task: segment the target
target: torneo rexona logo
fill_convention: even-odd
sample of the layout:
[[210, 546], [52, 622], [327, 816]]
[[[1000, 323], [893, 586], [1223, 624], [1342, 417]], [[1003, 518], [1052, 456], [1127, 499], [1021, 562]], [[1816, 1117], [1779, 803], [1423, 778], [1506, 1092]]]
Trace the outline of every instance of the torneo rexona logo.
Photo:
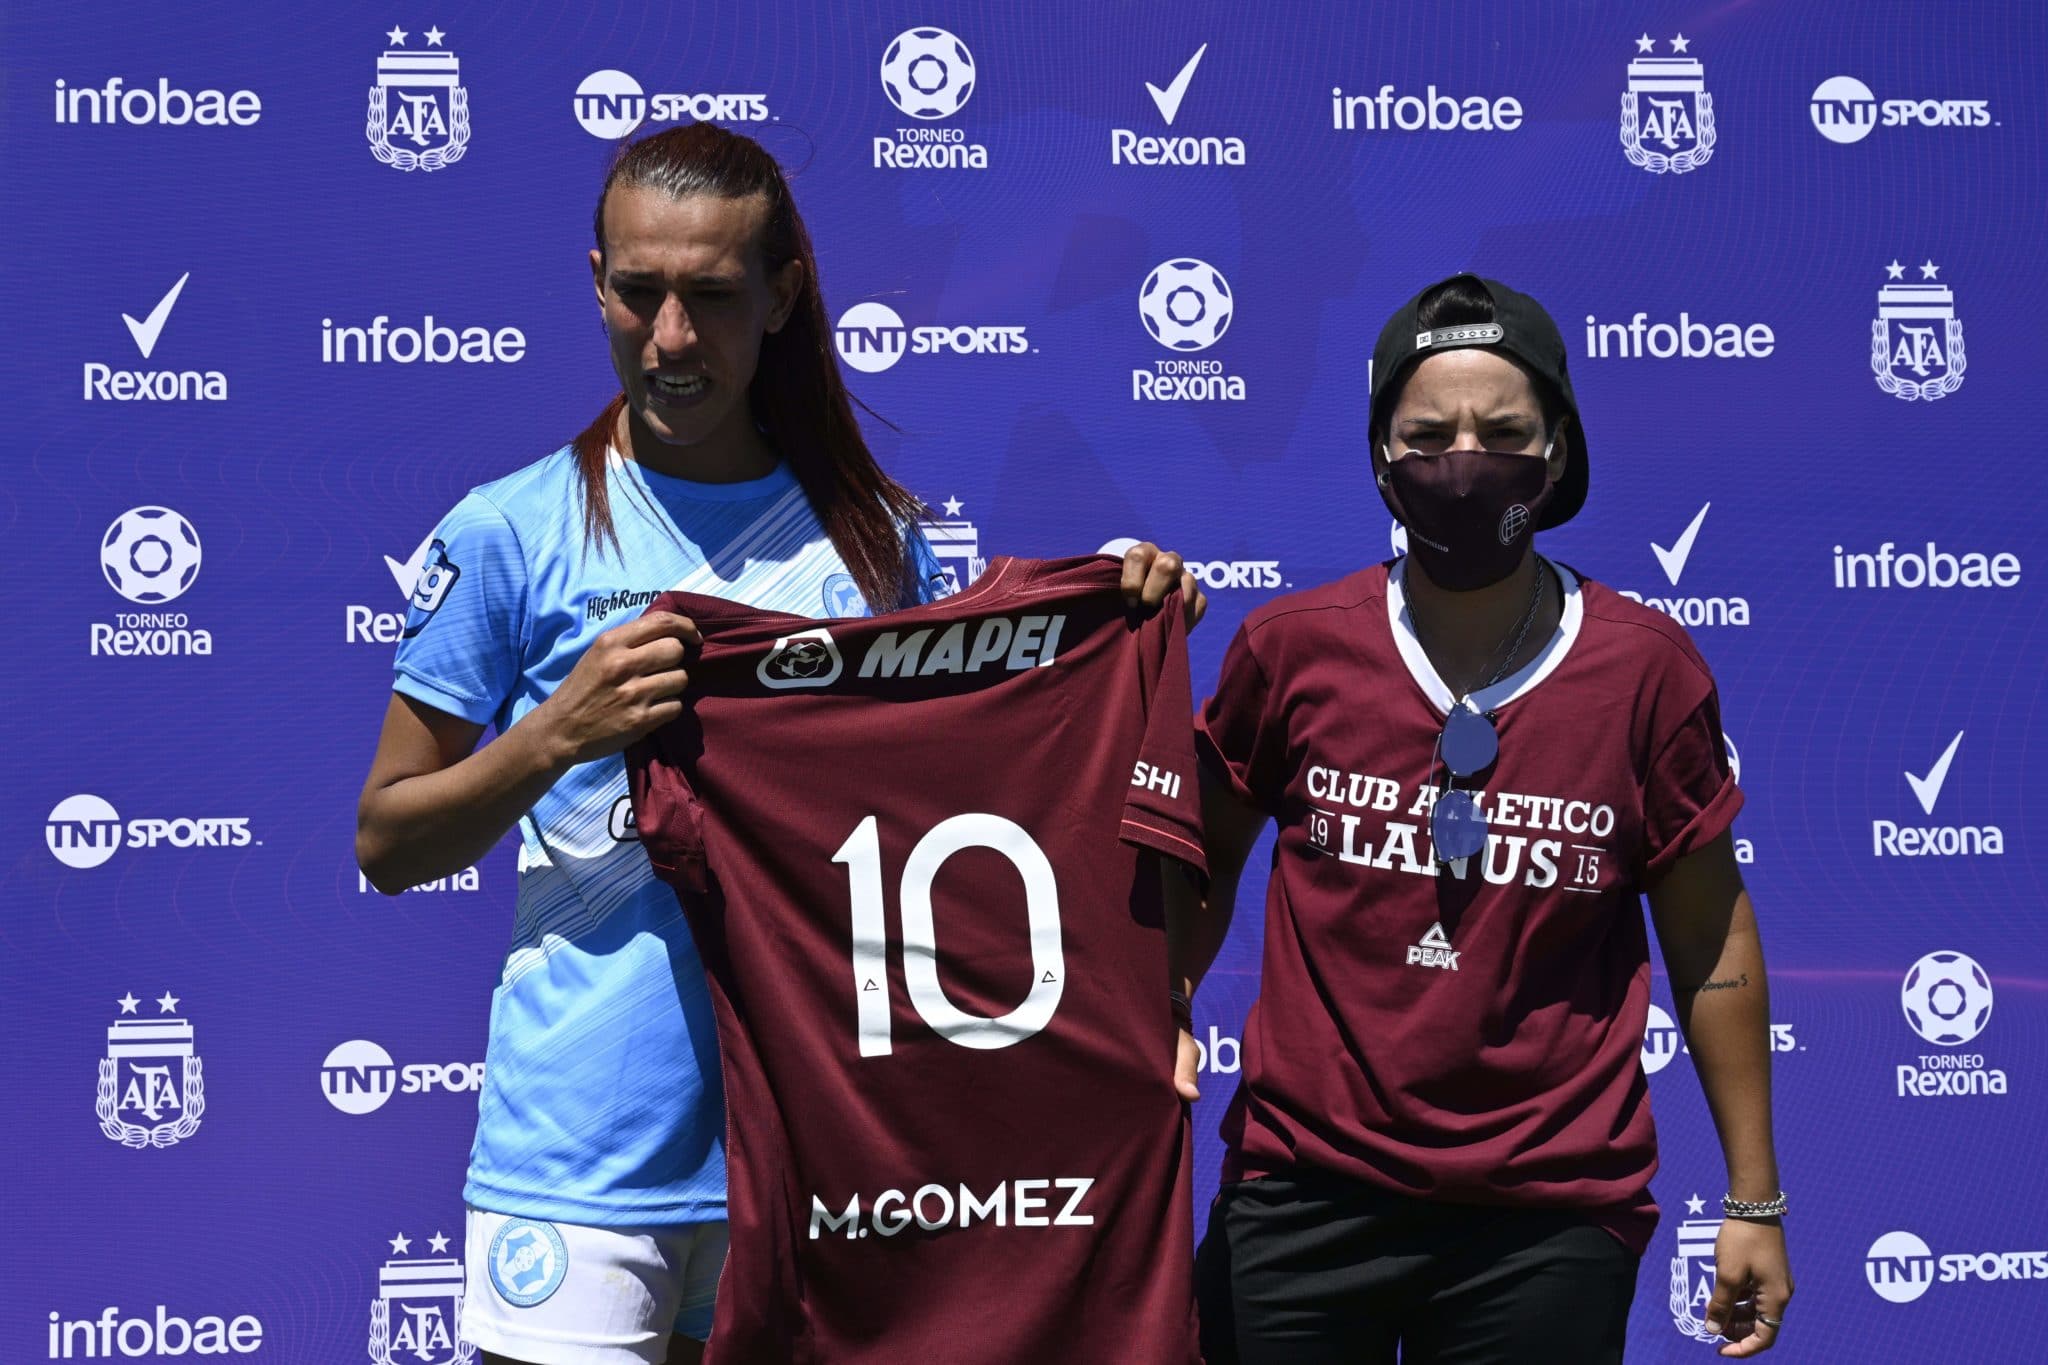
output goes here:
[[117, 1001], [120, 1014], [107, 1030], [106, 1052], [99, 1062], [96, 1112], [105, 1137], [133, 1149], [168, 1147], [195, 1134], [205, 1108], [201, 1061], [195, 1050], [191, 1022], [174, 1015], [180, 1000], [167, 991], [156, 999], [158, 1017], [134, 1017], [140, 1001], [130, 992]]
[[478, 1348], [456, 1335], [464, 1297], [465, 1275], [461, 1259], [447, 1255], [451, 1238], [437, 1230], [418, 1259], [409, 1255], [413, 1239], [401, 1233], [387, 1240], [393, 1254], [379, 1268], [377, 1296], [371, 1302], [367, 1354], [374, 1365], [474, 1365]]
[[188, 520], [172, 509], [154, 506], [133, 508], [115, 519], [104, 536], [100, 553], [101, 567], [109, 585], [125, 599], [142, 604], [164, 604], [181, 596], [195, 581], [203, 560], [200, 541]]
[[1888, 282], [1879, 289], [1878, 314], [1871, 328], [1871, 365], [1880, 389], [1901, 400], [1937, 400], [1955, 392], [1963, 381], [1966, 365], [1962, 320], [1956, 315], [1953, 293], [1949, 285], [1934, 282], [1940, 268], [1930, 259], [1917, 268], [1922, 276], [1920, 282], [1903, 283], [1904, 267], [1895, 259], [1886, 267]]
[[1140, 291], [1139, 310], [1146, 328], [1159, 343], [1175, 351], [1196, 351], [1208, 348], [1223, 337], [1232, 319], [1233, 301], [1229, 285], [1220, 272], [1198, 259], [1182, 258], [1164, 262], [1150, 273]]
[[376, 83], [369, 89], [366, 136], [377, 160], [402, 171], [436, 171], [454, 163], [465, 154], [471, 131], [467, 92], [460, 82], [459, 59], [441, 46], [446, 35], [435, 26], [424, 33], [426, 50], [407, 51], [408, 32], [396, 26], [385, 35], [391, 46], [378, 58]]
[[921, 119], [945, 119], [963, 108], [973, 93], [976, 77], [975, 61], [966, 46], [950, 32], [936, 28], [916, 28], [901, 33], [885, 50], [880, 72], [883, 86], [891, 102], [904, 114]]
[[[1705, 164], [1711, 158], [1716, 139], [1712, 96], [1705, 88], [1701, 61], [1685, 54], [1690, 41], [1681, 34], [1670, 41], [1673, 56], [1638, 55], [1628, 66], [1628, 87], [1621, 101], [1620, 139], [1630, 163], [1649, 172], [1682, 174]], [[1656, 42], [1646, 33], [1635, 40], [1639, 54], [1652, 54]]]
[[509, 1303], [527, 1308], [548, 1299], [560, 1286], [566, 1274], [568, 1257], [562, 1236], [551, 1223], [514, 1217], [500, 1227], [491, 1241], [487, 1257], [488, 1275], [500, 1295]]
[[1955, 1047], [1971, 1041], [1984, 1030], [1993, 1008], [1993, 989], [1986, 973], [1972, 958], [1957, 952], [1934, 952], [1923, 957], [1911, 967], [1901, 987], [1902, 1008], [1910, 1025], [1922, 1039], [1940, 1046]]
[[836, 681], [843, 671], [843, 661], [836, 643], [825, 628], [815, 628], [777, 639], [774, 646], [761, 660], [757, 667], [757, 676], [764, 685], [773, 689], [822, 688]]

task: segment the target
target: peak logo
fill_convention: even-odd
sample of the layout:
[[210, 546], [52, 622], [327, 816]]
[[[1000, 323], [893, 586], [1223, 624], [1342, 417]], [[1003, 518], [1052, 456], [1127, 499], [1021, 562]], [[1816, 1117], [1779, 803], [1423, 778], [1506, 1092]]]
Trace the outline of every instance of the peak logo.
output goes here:
[[[1873, 856], [1998, 856], [2004, 853], [2002, 829], [1996, 825], [1974, 826], [1902, 826], [1890, 820], [1873, 820]], [[1931, 819], [1966, 732], [1958, 732], [1922, 776], [1906, 770], [1903, 775], [1924, 816]]]
[[1935, 401], [1956, 392], [1963, 380], [1967, 363], [1962, 320], [1957, 316], [1951, 286], [1935, 282], [1940, 268], [1929, 259], [1919, 266], [1920, 281], [1904, 282], [1904, 267], [1895, 259], [1886, 266], [1887, 280], [1878, 293], [1878, 315], [1872, 322], [1870, 360], [1879, 389], [1904, 401]]
[[[913, 28], [898, 35], [885, 49], [879, 73], [885, 94], [898, 111], [911, 118], [926, 121], [946, 120], [961, 112], [974, 92], [977, 76], [973, 55], [961, 40], [943, 28]], [[988, 169], [987, 147], [969, 142], [959, 129], [926, 126], [897, 128], [892, 137], [873, 138], [873, 167], [897, 169]]]
[[361, 1117], [382, 1108], [396, 1092], [411, 1095], [441, 1090], [456, 1093], [472, 1093], [480, 1090], [485, 1072], [485, 1063], [410, 1064], [400, 1068], [385, 1049], [370, 1040], [353, 1040], [336, 1046], [328, 1053], [321, 1066], [321, 1088], [330, 1105], [344, 1113]]
[[[1748, 626], [1750, 622], [1750, 605], [1744, 597], [1655, 597], [1624, 589], [1621, 595], [1665, 614], [1687, 626]], [[1652, 541], [1651, 550], [1674, 592], [1679, 586], [1697, 539], [1711, 506], [1710, 502], [1705, 504], [1669, 547]]]
[[[100, 564], [108, 585], [128, 601], [147, 606], [162, 606], [183, 595], [195, 583], [202, 561], [200, 540], [189, 522], [174, 510], [162, 507], [138, 507], [125, 512], [110, 525], [100, 544]], [[206, 629], [193, 629], [185, 612], [118, 612], [112, 622], [93, 622], [89, 628], [89, 652], [93, 655], [164, 657], [212, 654], [212, 637]]]
[[[1214, 590], [1231, 590], [1244, 588], [1267, 589], [1292, 587], [1283, 580], [1278, 561], [1211, 561], [1184, 561], [1184, 568], [1205, 587]], [[1098, 553], [1121, 559], [1132, 548], [1141, 542], [1133, 538], [1119, 538], [1104, 544]]]
[[472, 132], [466, 91], [460, 82], [460, 63], [455, 54], [444, 47], [445, 34], [436, 27], [426, 30], [422, 49], [407, 50], [408, 31], [395, 27], [385, 35], [389, 47], [380, 55], [368, 97], [366, 135], [373, 155], [379, 162], [401, 171], [438, 171], [463, 158]]
[[[1245, 143], [1236, 136], [1189, 136], [1167, 137], [1141, 135], [1131, 129], [1112, 128], [1112, 163], [1151, 166], [1172, 165], [1245, 165]], [[1204, 44], [1185, 62], [1165, 89], [1146, 81], [1146, 89], [1166, 126], [1172, 127], [1208, 45]]]
[[591, 73], [578, 85], [572, 105], [578, 122], [590, 135], [609, 140], [622, 139], [648, 123], [717, 122], [767, 122], [771, 117], [764, 94], [698, 94], [664, 93], [647, 96], [634, 78], [621, 70], [607, 69]]
[[212, 1315], [189, 1318], [171, 1314], [165, 1305], [158, 1304], [152, 1316], [123, 1317], [119, 1306], [108, 1305], [97, 1318], [66, 1320], [54, 1309], [48, 1315], [48, 1360], [149, 1357], [157, 1359], [190, 1355], [215, 1356], [253, 1354], [263, 1347], [263, 1325], [256, 1316], [244, 1314], [229, 1319]]
[[390, 317], [380, 314], [365, 327], [336, 326], [331, 318], [322, 318], [321, 361], [325, 364], [411, 364], [417, 362], [432, 364], [517, 363], [525, 357], [526, 339], [517, 327], [493, 329], [478, 325], [460, 330], [440, 324], [428, 313], [419, 327], [390, 326]]
[[1712, 98], [1705, 88], [1702, 62], [1686, 54], [1690, 41], [1681, 34], [1671, 40], [1672, 57], [1654, 57], [1655, 42], [1646, 32], [1635, 41], [1639, 55], [1628, 63], [1628, 84], [1621, 101], [1620, 140], [1629, 163], [1653, 174], [1683, 174], [1704, 165], [1711, 157], [1717, 139]]
[[1035, 353], [1022, 326], [907, 326], [899, 314], [885, 304], [869, 301], [854, 305], [841, 315], [834, 330], [835, 349], [843, 362], [865, 373], [879, 373], [894, 367], [907, 354], [924, 356], [940, 354], [1018, 356]]
[[1832, 142], [1845, 145], [1860, 142], [1880, 125], [1890, 128], [1917, 125], [1932, 128], [1977, 128], [1994, 126], [1986, 100], [1895, 99], [1879, 101], [1870, 87], [1855, 77], [1839, 76], [1827, 79], [1817, 87], [1810, 98], [1810, 116], [1817, 131]]
[[1925, 1241], [1909, 1231], [1894, 1231], [1877, 1238], [1866, 1255], [1865, 1268], [1868, 1285], [1880, 1297], [1893, 1304], [1907, 1304], [1922, 1298], [1934, 1284], [1957, 1284], [1977, 1280], [1986, 1282], [2048, 1280], [2048, 1251], [2037, 1251], [1935, 1254]]
[[70, 87], [64, 79], [54, 81], [55, 120], [57, 124], [113, 124], [209, 127], [252, 126], [261, 119], [261, 100], [254, 91], [238, 90], [230, 94], [213, 88], [190, 92], [173, 86], [168, 78], [158, 78], [153, 89], [147, 84], [123, 90], [124, 79], [116, 75], [100, 87]]
[[1385, 84], [1376, 95], [1346, 96], [1341, 88], [1332, 88], [1332, 128], [1339, 131], [1415, 131], [1509, 132], [1521, 128], [1524, 109], [1516, 98], [1473, 96], [1462, 99], [1442, 93], [1431, 83], [1423, 95], [1397, 95], [1395, 85]]
[[1586, 354], [1589, 359], [1653, 359], [1764, 358], [1772, 355], [1776, 337], [1768, 324], [1708, 324], [1691, 319], [1689, 313], [1681, 312], [1677, 323], [1649, 322], [1647, 313], [1636, 312], [1628, 323], [1600, 323], [1594, 314], [1586, 315]]
[[97, 867], [109, 861], [121, 847], [152, 850], [165, 843], [175, 848], [222, 848], [252, 845], [248, 818], [140, 818], [123, 823], [112, 805], [98, 796], [81, 794], [65, 798], [53, 809], [46, 822], [46, 842], [53, 856], [68, 867], [81, 870]]
[[[1165, 348], [1182, 354], [1208, 349], [1222, 339], [1234, 317], [1234, 296], [1227, 280], [1216, 268], [1192, 257], [1164, 261], [1149, 274], [1139, 291], [1138, 306], [1141, 322], [1152, 339]], [[1227, 373], [1221, 360], [1154, 360], [1152, 369], [1132, 370], [1133, 401], [1245, 401], [1246, 387], [1243, 377]]]
[[[86, 362], [83, 371], [83, 401], [225, 401], [228, 396], [226, 376], [217, 370], [120, 370], [99, 362]], [[121, 317], [143, 361], [150, 360], [190, 275], [187, 271], [157, 300], [142, 320], [124, 312]]]

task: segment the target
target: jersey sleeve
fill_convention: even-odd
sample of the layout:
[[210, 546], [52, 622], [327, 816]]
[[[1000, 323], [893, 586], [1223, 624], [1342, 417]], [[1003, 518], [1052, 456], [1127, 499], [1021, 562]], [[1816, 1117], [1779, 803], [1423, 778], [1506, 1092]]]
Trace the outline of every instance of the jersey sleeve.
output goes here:
[[1120, 834], [1124, 840], [1166, 854], [1207, 875], [1191, 714], [1192, 705], [1183, 603], [1176, 592], [1138, 630], [1144, 705], [1144, 730], [1123, 811]]
[[709, 880], [702, 836], [702, 814], [696, 795], [683, 770], [671, 759], [671, 745], [680, 725], [671, 723], [628, 746], [624, 753], [636, 831], [651, 865], [663, 881], [680, 890], [701, 893], [707, 889]]
[[1704, 693], [1667, 734], [1649, 766], [1643, 788], [1644, 866], [1641, 881], [1645, 887], [1653, 886], [1682, 857], [1727, 833], [1744, 799], [1730, 769], [1721, 724], [1717, 691], [1709, 680]]
[[926, 604], [940, 600], [950, 595], [952, 591], [936, 553], [920, 526], [912, 522], [905, 529], [906, 546], [916, 604]]
[[1215, 693], [1207, 701], [1195, 725], [1196, 746], [1204, 769], [1224, 782], [1238, 800], [1269, 815], [1277, 814], [1280, 801], [1280, 759], [1284, 746], [1284, 728], [1270, 708], [1270, 687], [1264, 668], [1254, 654], [1249, 633], [1242, 625], [1227, 648]]
[[436, 709], [480, 725], [492, 723], [516, 685], [526, 644], [528, 574], [521, 546], [505, 515], [483, 495], [473, 492], [461, 500], [434, 531], [411, 598], [395, 662], [394, 690]]

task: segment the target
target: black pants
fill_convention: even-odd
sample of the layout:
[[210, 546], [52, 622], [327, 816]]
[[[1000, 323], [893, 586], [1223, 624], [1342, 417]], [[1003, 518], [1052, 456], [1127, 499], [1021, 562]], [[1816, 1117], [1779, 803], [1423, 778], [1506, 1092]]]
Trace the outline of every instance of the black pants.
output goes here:
[[1203, 1348], [1208, 1365], [1394, 1365], [1432, 1365], [1620, 1365], [1639, 1259], [1610, 1234], [1571, 1212], [1472, 1207], [1420, 1201], [1340, 1179], [1311, 1176], [1259, 1179], [1223, 1188], [1196, 1261]]

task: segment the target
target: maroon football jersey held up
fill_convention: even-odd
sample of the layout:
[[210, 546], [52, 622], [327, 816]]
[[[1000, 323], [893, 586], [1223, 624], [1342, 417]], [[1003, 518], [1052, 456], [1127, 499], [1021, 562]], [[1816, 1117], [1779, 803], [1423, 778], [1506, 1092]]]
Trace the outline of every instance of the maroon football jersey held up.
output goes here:
[[1657, 1160], [1641, 1047], [1649, 1002], [1648, 943], [1639, 897], [1680, 857], [1726, 833], [1742, 800], [1727, 765], [1715, 687], [1706, 666], [1674, 621], [1559, 567], [1565, 608], [1555, 636], [1529, 666], [1472, 697], [1496, 721], [1499, 759], [1473, 782], [1491, 826], [1484, 854], [1439, 866], [1430, 840], [1430, 812], [1443, 776], [1434, 752], [1453, 698], [1420, 645], [1406, 606], [1402, 561], [1270, 602], [1252, 614], [1228, 649], [1219, 684], [1197, 725], [1201, 760], [1244, 801], [1275, 817], [1279, 833], [1269, 885], [1260, 998], [1246, 1027], [1240, 1088], [1224, 1124], [1229, 1172], [1251, 1177], [1307, 1167], [1446, 1202], [1580, 1208], [1641, 1254], [1658, 1217], [1647, 1188]]
[[1118, 562], [1101, 557], [1044, 562], [998, 558], [959, 595], [877, 618], [812, 621], [692, 594], [664, 594], [648, 608], [692, 617], [704, 635], [680, 718], [627, 750], [638, 833], [658, 873], [675, 887], [711, 983], [726, 1090], [730, 1240], [710, 1345], [711, 1362], [1195, 1362], [1187, 1112], [1171, 1083], [1174, 1052], [1158, 855], [1204, 867], [1181, 599], [1140, 620], [1124, 607]]

